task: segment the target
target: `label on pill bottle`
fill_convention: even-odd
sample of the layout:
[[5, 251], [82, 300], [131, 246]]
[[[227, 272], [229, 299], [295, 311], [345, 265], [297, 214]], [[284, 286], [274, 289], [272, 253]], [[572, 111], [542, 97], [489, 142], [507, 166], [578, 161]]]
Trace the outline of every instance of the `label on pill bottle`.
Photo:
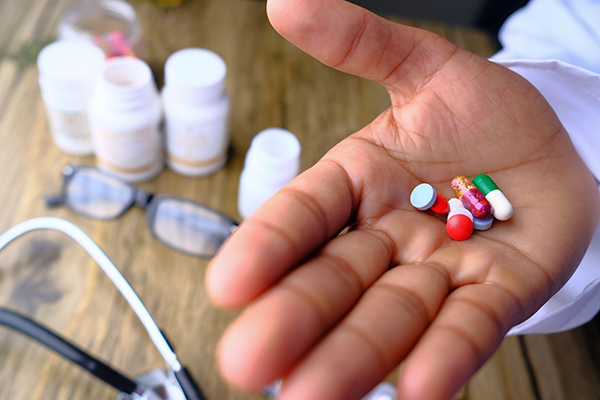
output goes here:
[[166, 120], [166, 143], [168, 164], [178, 172], [186, 174], [201, 174], [213, 172], [213, 167], [219, 167], [224, 164], [227, 157], [227, 148], [229, 141], [228, 124], [226, 119], [221, 118], [210, 121], [203, 121], [195, 123], [190, 121], [184, 122], [180, 120]]
[[93, 153], [93, 149], [92, 140], [90, 132], [88, 118], [86, 112], [68, 112], [56, 110], [47, 107], [47, 111], [48, 121], [54, 142], [61, 150], [74, 155], [88, 155]]
[[159, 128], [155, 123], [139, 129], [120, 132], [111, 131], [97, 126], [93, 128], [93, 140], [98, 166], [103, 169], [116, 174], [129, 181], [140, 181], [149, 179], [158, 173], [163, 166], [162, 143]]

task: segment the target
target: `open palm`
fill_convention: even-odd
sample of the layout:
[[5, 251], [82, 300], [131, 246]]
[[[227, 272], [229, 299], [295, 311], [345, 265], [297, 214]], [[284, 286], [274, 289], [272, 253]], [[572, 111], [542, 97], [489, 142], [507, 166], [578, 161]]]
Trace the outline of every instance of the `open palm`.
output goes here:
[[[446, 399], [459, 389], [499, 345], [508, 329], [532, 315], [568, 278], [584, 254], [599, 217], [596, 183], [577, 155], [561, 123], [540, 94], [522, 78], [508, 70], [465, 51], [431, 33], [393, 24], [341, 0], [268, 0], [270, 22], [285, 38], [330, 66], [382, 83], [390, 93], [392, 106], [369, 125], [337, 145], [323, 159], [284, 188], [241, 225], [210, 265], [206, 284], [215, 303], [229, 308], [251, 304], [229, 328], [220, 344], [219, 358], [225, 377], [242, 388], [256, 389], [280, 377], [285, 379], [280, 399], [359, 399], [404, 360], [398, 383], [400, 399]], [[459, 243], [447, 237], [444, 219], [429, 212], [416, 211], [408, 201], [413, 186], [426, 181], [447, 197], [452, 195], [450, 181], [457, 175], [471, 176], [485, 172], [497, 182], [515, 207], [514, 217]]]

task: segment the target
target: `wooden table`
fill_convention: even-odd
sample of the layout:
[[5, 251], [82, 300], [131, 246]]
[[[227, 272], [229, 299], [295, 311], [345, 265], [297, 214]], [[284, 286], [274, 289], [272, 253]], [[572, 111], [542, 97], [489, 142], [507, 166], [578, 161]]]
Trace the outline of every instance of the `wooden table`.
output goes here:
[[[102, 222], [87, 219], [65, 209], [47, 209], [43, 198], [60, 190], [60, 170], [65, 163], [94, 164], [93, 157], [78, 158], [61, 153], [52, 143], [37, 82], [36, 53], [42, 44], [55, 38], [59, 12], [72, 0], [4, 0], [0, 2], [0, 231], [32, 217], [53, 216], [64, 218], [79, 226], [99, 244], [133, 285], [211, 400], [262, 398], [233, 390], [221, 379], [215, 363], [215, 349], [218, 338], [235, 313], [218, 310], [209, 303], [204, 288], [205, 261], [180, 254], [156, 242], [147, 229], [143, 210], [133, 209], [116, 221]], [[198, 200], [239, 219], [236, 209], [237, 184], [245, 153], [253, 136], [265, 127], [282, 126], [296, 133], [302, 143], [302, 167], [309, 167], [337, 142], [368, 123], [389, 104], [384, 90], [377, 85], [327, 68], [283, 40], [269, 25], [264, 12], [264, 2], [247, 0], [192, 0], [175, 9], [165, 10], [149, 2], [133, 1], [143, 26], [143, 42], [139, 52], [152, 67], [160, 86], [165, 58], [176, 50], [187, 47], [205, 47], [220, 53], [228, 64], [227, 88], [232, 97], [231, 155], [227, 166], [211, 177], [185, 178], [165, 169], [157, 178], [141, 186], [148, 190]], [[65, 235], [57, 232], [35, 232], [22, 237], [0, 253], [0, 305], [26, 313], [131, 376], [165, 365], [137, 318], [108, 278], [83, 250]], [[600, 399], [600, 369], [599, 320], [564, 334], [510, 338], [458, 395], [459, 399]], [[9, 330], [0, 327], [0, 399], [113, 399], [117, 392], [41, 346]], [[469, 29], [411, 22], [441, 34], [465, 48], [487, 57], [494, 52], [494, 42], [486, 35]]]

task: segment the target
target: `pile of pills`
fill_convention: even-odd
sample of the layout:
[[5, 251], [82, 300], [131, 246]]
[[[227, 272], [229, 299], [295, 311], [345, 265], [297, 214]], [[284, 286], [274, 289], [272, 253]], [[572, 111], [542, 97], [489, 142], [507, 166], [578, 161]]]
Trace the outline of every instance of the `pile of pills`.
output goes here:
[[503, 221], [511, 218], [513, 211], [512, 205], [491, 178], [483, 173], [474, 177], [472, 183], [466, 176], [456, 176], [451, 183], [452, 187], [458, 198], [447, 199], [427, 183], [420, 184], [413, 189], [410, 198], [411, 204], [420, 211], [430, 210], [439, 214], [448, 213], [446, 229], [450, 237], [455, 240], [464, 240], [469, 238], [474, 230], [486, 230], [491, 227], [494, 219]]

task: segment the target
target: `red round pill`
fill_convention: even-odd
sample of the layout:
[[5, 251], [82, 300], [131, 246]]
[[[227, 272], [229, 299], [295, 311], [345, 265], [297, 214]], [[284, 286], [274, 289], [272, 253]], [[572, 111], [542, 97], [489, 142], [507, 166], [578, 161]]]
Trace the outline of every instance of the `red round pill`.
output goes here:
[[435, 202], [431, 207], [430, 209], [436, 213], [440, 214], [444, 214], [448, 212], [449, 210], [449, 205], [447, 200], [444, 196], [437, 192], [437, 196]]
[[465, 215], [461, 214], [455, 214], [449, 218], [447, 222], [446, 227], [447, 232], [452, 239], [460, 241], [468, 239], [471, 235], [473, 231], [473, 223], [469, 217]]

